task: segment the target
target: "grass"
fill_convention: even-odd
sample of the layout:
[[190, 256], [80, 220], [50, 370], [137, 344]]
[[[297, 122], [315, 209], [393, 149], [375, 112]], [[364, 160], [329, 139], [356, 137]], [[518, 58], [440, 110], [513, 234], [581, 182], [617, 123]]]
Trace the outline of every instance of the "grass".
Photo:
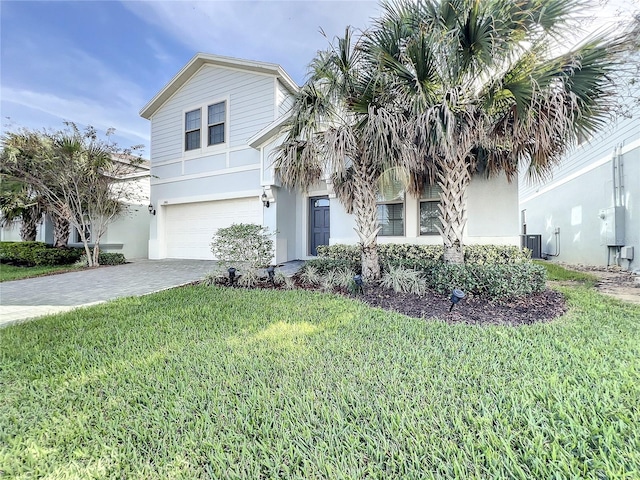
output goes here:
[[191, 285], [139, 298], [125, 299], [0, 329], [0, 477], [25, 478], [312, 478], [350, 479], [429, 478], [583, 478], [638, 479], [640, 468], [640, 308], [601, 296], [588, 287], [562, 287], [570, 306], [569, 314], [555, 322], [525, 327], [476, 327], [413, 319], [375, 309], [348, 299], [306, 291], [250, 291]]
[[0, 264], [0, 282], [29, 278], [57, 273], [61, 273], [78, 269], [72, 265], [42, 266], [26, 267], [9, 265], [7, 264]]
[[597, 283], [598, 279], [595, 275], [568, 269], [556, 264], [546, 261], [534, 260], [535, 263], [544, 267], [545, 268], [548, 280], [565, 282], [567, 281], [581, 283], [587, 286], [592, 286]]

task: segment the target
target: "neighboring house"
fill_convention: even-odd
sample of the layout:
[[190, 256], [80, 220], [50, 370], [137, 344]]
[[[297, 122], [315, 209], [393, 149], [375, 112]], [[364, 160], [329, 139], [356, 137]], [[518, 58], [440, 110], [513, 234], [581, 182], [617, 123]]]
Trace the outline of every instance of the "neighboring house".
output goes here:
[[542, 257], [571, 264], [603, 265], [619, 265], [625, 269], [640, 272], [640, 104], [636, 104], [631, 118], [620, 118], [599, 134], [576, 148], [554, 169], [551, 178], [544, 182], [531, 182], [521, 176], [520, 188], [521, 229], [529, 246], [540, 251]]
[[[358, 242], [353, 219], [335, 197], [331, 184], [323, 182], [308, 192], [290, 191], [281, 187], [273, 168], [273, 153], [282, 139], [280, 127], [285, 120], [298, 87], [279, 65], [199, 53], [140, 111], [141, 116], [151, 121], [151, 202], [157, 212], [151, 223], [149, 258], [178, 258], [213, 259], [209, 244], [218, 228], [241, 222], [262, 224], [275, 233], [275, 261], [279, 263], [294, 259], [306, 259], [314, 256], [318, 245]], [[518, 183], [509, 183], [504, 176], [489, 180], [476, 175], [471, 183], [467, 198], [468, 218], [465, 241], [469, 244], [519, 244], [518, 207]], [[402, 193], [395, 198], [380, 199], [379, 212], [382, 229], [378, 242], [442, 244], [436, 225], [438, 213], [438, 190], [427, 187], [420, 199]]]
[[[121, 253], [128, 259], [148, 258], [149, 228], [151, 216], [149, 210], [150, 187], [149, 182], [149, 162], [145, 161], [133, 167], [131, 173], [122, 178], [122, 181], [135, 182], [132, 190], [136, 192], [136, 198], [126, 201], [126, 211], [109, 225], [106, 232], [100, 240], [100, 250], [106, 252]], [[53, 225], [46, 215], [38, 228], [36, 240], [51, 244], [53, 243]], [[20, 241], [20, 224], [18, 223], [6, 228], [0, 228], [0, 241]], [[68, 246], [81, 248], [83, 245], [75, 228], [71, 227]], [[91, 233], [89, 228], [89, 239]]]

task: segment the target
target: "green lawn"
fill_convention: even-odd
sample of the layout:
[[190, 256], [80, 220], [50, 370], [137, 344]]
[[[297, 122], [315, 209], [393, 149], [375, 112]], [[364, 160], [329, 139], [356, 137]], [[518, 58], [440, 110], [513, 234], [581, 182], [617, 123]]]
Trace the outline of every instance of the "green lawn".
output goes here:
[[373, 309], [348, 299], [305, 291], [250, 291], [191, 286], [139, 298], [131, 298], [0, 329], [0, 478], [185, 478], [349, 478], [353, 479], [438, 478], [447, 479], [542, 478], [640, 479], [640, 309], [599, 295], [586, 287], [565, 288], [571, 312], [555, 322], [527, 327], [495, 327], [451, 326], [438, 321], [422, 321]]
[[567, 269], [557, 264], [552, 263], [548, 261], [534, 260], [535, 263], [544, 267], [546, 271], [547, 279], [553, 281], [569, 281], [581, 283], [587, 286], [592, 286], [597, 283], [598, 279], [595, 275], [588, 273]]
[[0, 264], [0, 282], [22, 279], [70, 271], [78, 269], [72, 265], [44, 266], [26, 267], [22, 267], [4, 264]]

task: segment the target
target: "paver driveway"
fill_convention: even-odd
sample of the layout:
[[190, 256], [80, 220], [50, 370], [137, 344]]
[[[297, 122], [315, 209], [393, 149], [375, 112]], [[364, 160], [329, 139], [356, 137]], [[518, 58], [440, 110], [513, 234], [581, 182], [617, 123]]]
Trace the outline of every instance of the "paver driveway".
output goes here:
[[125, 265], [106, 267], [95, 269], [0, 283], [0, 325], [55, 312], [64, 311], [78, 306], [96, 303], [120, 297], [141, 295], [185, 284], [201, 279], [215, 267], [215, 261], [197, 260], [170, 260], [135, 260]]

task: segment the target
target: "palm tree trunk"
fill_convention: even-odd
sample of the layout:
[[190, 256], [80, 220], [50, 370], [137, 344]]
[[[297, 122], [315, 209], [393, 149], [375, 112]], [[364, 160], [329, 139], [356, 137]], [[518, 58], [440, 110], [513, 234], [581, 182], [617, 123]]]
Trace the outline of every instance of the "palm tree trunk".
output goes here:
[[467, 164], [464, 158], [458, 158], [454, 160], [442, 161], [442, 173], [438, 175], [438, 183], [442, 190], [441, 201], [439, 205], [442, 227], [440, 231], [444, 245], [444, 262], [451, 264], [464, 264], [464, 254], [463, 233], [466, 222], [466, 191], [470, 181], [470, 175]]
[[35, 241], [37, 236], [37, 227], [41, 220], [42, 213], [37, 204], [24, 209], [21, 216], [20, 236], [22, 241]]
[[362, 271], [363, 278], [367, 281], [375, 280], [379, 279], [381, 275], [377, 248], [377, 235], [380, 229], [377, 218], [377, 202], [375, 186], [377, 182], [377, 176], [375, 170], [365, 165], [360, 165], [356, 172], [356, 177], [354, 177], [354, 212], [356, 223], [355, 230], [360, 239]]
[[67, 246], [69, 240], [70, 230], [70, 225], [69, 221], [65, 218], [55, 213], [50, 214], [53, 225], [53, 246], [57, 248], [63, 247]]

